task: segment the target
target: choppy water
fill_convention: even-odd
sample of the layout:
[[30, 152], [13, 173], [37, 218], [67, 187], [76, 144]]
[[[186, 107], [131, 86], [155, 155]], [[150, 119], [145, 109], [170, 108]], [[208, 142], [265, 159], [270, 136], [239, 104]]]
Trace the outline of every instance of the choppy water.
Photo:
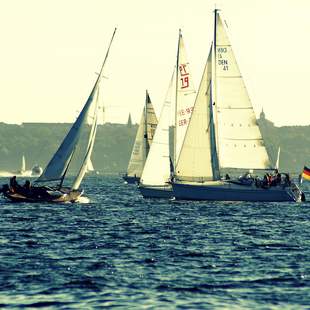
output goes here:
[[126, 185], [117, 177], [99, 177], [84, 179], [85, 192], [90, 201], [86, 203], [55, 205], [49, 204], [13, 204], [0, 198], [0, 308], [40, 307], [54, 309], [117, 307], [121, 309], [240, 309], [310, 309], [310, 203], [229, 203], [183, 202], [160, 200], [144, 200], [133, 185]]

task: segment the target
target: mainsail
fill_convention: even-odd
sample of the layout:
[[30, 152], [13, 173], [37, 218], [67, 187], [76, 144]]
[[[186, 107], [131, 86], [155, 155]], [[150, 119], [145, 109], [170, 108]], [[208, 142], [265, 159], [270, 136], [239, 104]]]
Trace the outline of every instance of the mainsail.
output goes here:
[[[116, 30], [115, 28], [103, 63], [100, 72], [98, 76], [91, 92], [82, 110], [77, 118], [75, 122], [66, 136], [58, 149], [48, 164], [41, 175], [35, 182], [52, 181], [63, 180], [67, 171], [81, 134], [82, 128], [86, 121], [90, 110], [93, 104], [97, 100], [95, 100], [99, 85], [103, 77], [103, 71], [109, 52]], [[86, 150], [86, 154], [91, 151], [90, 147], [92, 143], [88, 142], [88, 149]], [[96, 131], [97, 130], [93, 130], [93, 136]], [[82, 166], [84, 165], [85, 161], [84, 159]], [[97, 120], [94, 121], [97, 123]]]
[[255, 114], [250, 99], [232, 49], [230, 41], [227, 34], [225, 26], [220, 16], [218, 10], [215, 13], [215, 73], [215, 104], [217, 115], [217, 129], [218, 147], [220, 167], [225, 168], [262, 169], [270, 168], [270, 163], [256, 119]]
[[128, 166], [127, 175], [130, 176], [141, 177], [142, 172], [153, 138], [157, 124], [157, 118], [152, 104], [149, 95], [146, 90], [146, 96], [145, 105], [141, 117], [132, 152]]
[[174, 166], [177, 162], [187, 128], [191, 115], [196, 94], [195, 90], [192, 76], [187, 58], [183, 37], [180, 29], [179, 34], [177, 57], [176, 85], [176, 93], [175, 97], [176, 102], [175, 109], [175, 118], [174, 151]]
[[151, 186], [165, 185], [170, 177], [170, 169], [169, 146], [169, 131], [171, 108], [172, 93], [174, 80], [174, 74], [173, 72], [169, 85], [162, 108], [160, 115], [159, 120], [150, 150], [145, 163], [141, 178], [141, 183], [144, 185], [153, 185]]

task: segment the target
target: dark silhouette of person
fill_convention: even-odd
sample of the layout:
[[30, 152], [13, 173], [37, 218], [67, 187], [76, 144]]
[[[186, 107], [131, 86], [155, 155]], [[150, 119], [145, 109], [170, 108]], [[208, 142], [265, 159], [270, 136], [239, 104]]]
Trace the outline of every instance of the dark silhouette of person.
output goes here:
[[10, 178], [10, 182], [9, 186], [10, 184], [10, 188], [13, 192], [14, 191], [17, 189], [18, 185], [18, 183], [16, 179], [16, 176], [14, 176]]
[[26, 180], [24, 186], [23, 185], [24, 190], [27, 190], [25, 191], [30, 192], [31, 186], [31, 184], [29, 180]]

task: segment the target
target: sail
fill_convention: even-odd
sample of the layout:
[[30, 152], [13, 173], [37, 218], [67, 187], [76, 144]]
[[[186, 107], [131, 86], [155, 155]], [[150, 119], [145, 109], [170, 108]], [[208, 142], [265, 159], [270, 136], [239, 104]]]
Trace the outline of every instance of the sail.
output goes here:
[[23, 154], [22, 158], [21, 173], [24, 173], [26, 170], [25, 156]]
[[147, 185], [158, 186], [167, 184], [167, 183], [170, 178], [170, 169], [169, 146], [169, 131], [171, 108], [172, 93], [174, 80], [174, 72], [170, 81], [170, 82], [165, 98], [161, 111], [159, 120], [150, 150], [146, 160], [144, 168], [142, 174], [140, 183]]
[[95, 170], [94, 169], [91, 159], [90, 158], [87, 164], [87, 172], [91, 172]]
[[146, 108], [145, 106], [146, 112], [146, 128], [145, 126], [147, 140], [146, 144], [147, 148], [147, 154], [152, 143], [153, 139], [156, 129], [158, 121], [156, 115], [151, 101], [149, 95], [148, 91], [146, 91]]
[[78, 174], [75, 179], [71, 188], [74, 190], [78, 189], [85, 175], [85, 174], [88, 170], [89, 166], [91, 163], [90, 157], [93, 149], [96, 135], [97, 128], [98, 114], [98, 105], [99, 89], [97, 89], [96, 103], [95, 106], [92, 125], [91, 124], [91, 129], [89, 134], [87, 146], [86, 150], [86, 154], [83, 161]]
[[196, 94], [192, 76], [187, 58], [183, 37], [180, 30], [178, 44], [177, 63], [176, 86], [176, 93], [175, 97], [176, 102], [175, 111], [175, 129], [174, 152], [174, 164], [177, 163], [179, 155], [187, 128], [191, 115], [193, 108], [195, 98]]
[[63, 180], [74, 152], [80, 136], [83, 126], [86, 122], [89, 112], [94, 101], [94, 98], [100, 83], [103, 77], [103, 69], [107, 59], [109, 52], [116, 30], [115, 28], [103, 63], [99, 74], [91, 92], [82, 110], [71, 128], [58, 149], [46, 167], [41, 175], [36, 181], [37, 182], [50, 181]]
[[277, 158], [275, 166], [275, 169], [279, 169], [280, 152], [281, 152], [280, 146], [279, 146], [277, 154]]
[[148, 92], [146, 92], [146, 96], [145, 105], [141, 117], [133, 148], [132, 152], [128, 166], [127, 172], [128, 176], [142, 177], [141, 176], [143, 169], [153, 138], [156, 128], [157, 124], [157, 120], [154, 109], [149, 96]]
[[215, 96], [217, 115], [217, 129], [218, 147], [220, 167], [225, 168], [262, 169], [270, 168], [270, 162], [267, 153], [251, 102], [232, 49], [230, 41], [227, 34], [225, 26], [218, 12], [216, 10], [215, 21], [216, 30], [215, 43], [215, 80], [216, 92]]
[[213, 173], [212, 158], [212, 142], [211, 138], [213, 122], [211, 115], [212, 110], [211, 89], [212, 56], [212, 55], [212, 50], [211, 48], [206, 65], [204, 70], [192, 113], [177, 164], [175, 174], [176, 180], [193, 181], [214, 180], [214, 175], [218, 172]]

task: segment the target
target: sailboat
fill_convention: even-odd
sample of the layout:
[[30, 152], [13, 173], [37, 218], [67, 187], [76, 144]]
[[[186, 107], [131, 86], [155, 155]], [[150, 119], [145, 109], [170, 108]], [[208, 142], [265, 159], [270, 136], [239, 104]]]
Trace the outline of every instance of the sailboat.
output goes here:
[[[144, 198], [153, 197], [162, 198], [173, 197], [172, 188], [170, 181], [171, 175], [178, 158], [185, 134], [190, 118], [196, 93], [190, 68], [187, 58], [184, 41], [181, 31], [179, 29], [176, 67], [175, 74], [172, 75], [162, 108], [158, 125], [154, 137], [153, 142], [142, 173], [139, 189]], [[174, 113], [173, 153], [169, 149], [169, 135], [170, 115]], [[173, 99], [173, 92], [175, 92], [175, 106], [173, 107], [171, 103]]]
[[[100, 83], [103, 77], [103, 71], [109, 52], [116, 30], [115, 28], [102, 66], [102, 67], [90, 94], [82, 110], [58, 149], [45, 168], [43, 172], [35, 182], [38, 183], [49, 183], [49, 185], [37, 185], [30, 187], [28, 182], [28, 186], [21, 186], [16, 183], [15, 179], [10, 181], [10, 185], [6, 185], [2, 190], [5, 197], [16, 202], [22, 201], [27, 202], [76, 202], [84, 192], [80, 189], [80, 185], [87, 170], [87, 168], [94, 145], [97, 127], [98, 101]], [[77, 147], [81, 136], [83, 127], [87, 127], [89, 132], [88, 135], [87, 145], [83, 151], [82, 158], [78, 171], [71, 186], [64, 186], [64, 182], [67, 176], [68, 170], [72, 162], [74, 155], [78, 157], [76, 153]], [[91, 125], [86, 124], [89, 117], [91, 120]], [[53, 181], [58, 183], [55, 185], [51, 185]]]
[[127, 171], [123, 178], [127, 183], [134, 183], [139, 184], [141, 176], [145, 163], [147, 157], [151, 146], [158, 121], [148, 92], [146, 89], [146, 95], [145, 104], [142, 113], [138, 129], [132, 151], [128, 166]]
[[89, 159], [89, 160], [87, 164], [86, 173], [86, 174], [91, 175], [98, 175], [99, 173], [99, 172], [95, 170], [92, 162], [90, 158]]
[[[175, 199], [202, 200], [231, 201], [296, 201], [300, 200], [302, 193], [298, 186], [291, 181], [288, 174], [278, 174], [277, 183], [269, 183], [270, 178], [269, 173], [274, 170], [269, 159], [248, 93], [234, 55], [225, 24], [220, 15], [219, 10], [215, 10], [214, 28], [214, 37], [203, 74], [190, 121], [176, 167], [172, 183]], [[229, 174], [241, 173], [240, 171], [247, 171], [243, 176], [231, 178]], [[260, 175], [254, 176], [252, 170], [265, 175], [263, 180]]]

